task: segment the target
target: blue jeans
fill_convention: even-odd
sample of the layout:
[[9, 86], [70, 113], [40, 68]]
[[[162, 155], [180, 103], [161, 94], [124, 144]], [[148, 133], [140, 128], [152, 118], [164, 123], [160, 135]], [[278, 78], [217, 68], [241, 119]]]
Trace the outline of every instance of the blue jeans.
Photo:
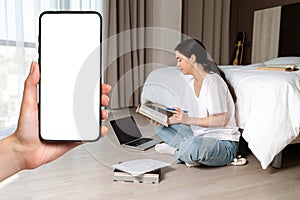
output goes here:
[[167, 127], [163, 126], [159, 126], [155, 127], [155, 131], [160, 138], [166, 143], [176, 148], [175, 155], [175, 159], [178, 163], [181, 162], [193, 163], [197, 162], [209, 166], [223, 166], [231, 163], [236, 155], [238, 147], [238, 142], [222, 140], [207, 137], [199, 136], [194, 136], [192, 130], [189, 125], [179, 124], [174, 124]]

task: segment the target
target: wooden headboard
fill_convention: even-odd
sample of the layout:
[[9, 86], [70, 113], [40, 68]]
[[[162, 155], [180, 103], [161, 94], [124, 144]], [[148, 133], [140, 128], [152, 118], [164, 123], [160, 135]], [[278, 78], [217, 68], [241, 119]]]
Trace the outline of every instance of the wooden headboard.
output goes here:
[[282, 6], [260, 10], [254, 12], [252, 48], [251, 63], [263, 62], [272, 58], [284, 56], [300, 56], [300, 14], [300, 3]]
[[251, 62], [252, 63], [262, 62], [269, 59], [277, 57], [278, 53], [280, 29], [281, 6], [260, 10], [254, 12], [253, 29], [252, 49]]

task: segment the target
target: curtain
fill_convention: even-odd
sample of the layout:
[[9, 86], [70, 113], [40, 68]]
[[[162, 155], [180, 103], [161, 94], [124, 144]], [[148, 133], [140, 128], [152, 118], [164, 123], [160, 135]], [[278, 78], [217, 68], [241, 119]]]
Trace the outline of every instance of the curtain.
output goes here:
[[146, 7], [149, 7], [149, 1], [143, 0], [109, 0], [107, 5], [109, 10], [107, 26], [108, 37], [104, 43], [104, 70], [105, 82], [109, 83], [112, 87], [110, 94], [110, 108], [113, 109], [137, 106], [140, 101], [141, 87], [144, 83], [147, 72], [145, 65], [147, 58], [147, 50], [145, 49], [146, 35], [145, 27], [148, 25], [146, 17], [151, 18], [152, 13], [148, 13]]
[[190, 37], [198, 39], [206, 46], [207, 50], [211, 56], [217, 64], [229, 64], [229, 33], [230, 11], [230, 0], [183, 0], [183, 24], [182, 28], [183, 33]]
[[25, 6], [23, 1], [19, 0], [1, 0], [0, 5], [0, 71], [0, 138], [10, 134], [15, 130], [18, 118], [18, 114], [20, 109], [20, 105], [22, 97], [24, 81], [30, 65], [31, 60], [36, 60], [37, 51], [36, 49], [37, 33], [38, 28], [35, 28], [36, 23], [35, 17], [37, 17], [36, 7], [33, 0], [27, 1]]
[[[152, 25], [151, 20], [159, 18], [161, 13], [157, 13], [153, 6], [158, 1], [144, 0], [106, 0], [108, 13], [107, 20], [107, 39], [104, 43], [104, 76], [105, 82], [109, 83], [112, 87], [110, 94], [110, 109], [133, 107], [138, 105], [140, 100], [141, 88], [150, 70], [145, 65], [150, 61], [155, 62], [159, 56], [165, 55], [165, 51], [160, 51], [155, 48], [152, 52], [145, 48], [142, 48], [151, 36], [147, 36], [148, 31], [143, 31], [143, 27], [148, 27]], [[213, 59], [219, 64], [229, 63], [229, 24], [230, 0], [182, 0], [182, 2], [175, 1], [174, 3], [182, 3], [182, 32], [188, 36], [196, 38], [200, 40], [204, 43]], [[162, 37], [163, 33], [153, 40], [153, 44], [159, 40], [161, 44], [165, 43], [173, 45], [178, 42], [172, 39], [172, 35], [169, 37]], [[168, 20], [167, 24], [155, 22], [157, 24], [161, 24], [163, 28], [173, 23]], [[171, 13], [175, 11], [171, 9], [169, 11], [164, 8], [163, 13], [169, 12]], [[164, 14], [161, 20], [164, 21]], [[172, 53], [168, 55], [173, 57]], [[167, 60], [164, 56], [162, 59]], [[166, 2], [168, 6], [170, 2]], [[164, 5], [164, 2], [159, 5]]]

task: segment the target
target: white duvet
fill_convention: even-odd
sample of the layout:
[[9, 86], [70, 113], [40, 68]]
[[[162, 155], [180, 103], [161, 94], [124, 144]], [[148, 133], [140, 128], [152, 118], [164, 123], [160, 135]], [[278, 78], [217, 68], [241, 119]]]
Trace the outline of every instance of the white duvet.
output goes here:
[[300, 123], [300, 72], [289, 72], [267, 71], [256, 70], [256, 65], [251, 65], [253, 66], [239, 67], [223, 66], [222, 68], [233, 87], [237, 96], [236, 109], [236, 118], [239, 127], [244, 129], [243, 133], [243, 137], [248, 143], [250, 149], [260, 162], [263, 169], [267, 168], [277, 154], [283, 150], [286, 145], [287, 145], [298, 136]]
[[[250, 149], [260, 162], [263, 169], [268, 167], [276, 155], [284, 149], [284, 147], [297, 137], [299, 133], [300, 121], [300, 72], [284, 72], [255, 70], [256, 66], [260, 64], [245, 66], [221, 66], [225, 73], [227, 78], [234, 88], [237, 97], [236, 108], [236, 117], [238, 126], [244, 129], [242, 136], [248, 143]], [[177, 106], [189, 110], [189, 114], [192, 115], [196, 105], [193, 101], [190, 87], [187, 87], [188, 82], [192, 81], [192, 77], [183, 75], [176, 67], [164, 67], [151, 72], [146, 81], [143, 90], [141, 98], [142, 103], [149, 100], [168, 106]]]

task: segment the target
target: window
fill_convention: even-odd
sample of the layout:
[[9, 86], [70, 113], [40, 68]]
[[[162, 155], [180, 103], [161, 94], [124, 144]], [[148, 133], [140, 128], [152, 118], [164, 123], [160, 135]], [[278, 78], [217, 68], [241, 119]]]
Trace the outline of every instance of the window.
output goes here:
[[[0, 92], [0, 129], [15, 126], [17, 122], [19, 109], [19, 90], [22, 89], [18, 87], [18, 81], [19, 75], [16, 59], [17, 54], [15, 46], [6, 46], [0, 45]], [[35, 55], [35, 48], [24, 48], [25, 54], [25, 67], [26, 65], [25, 71], [28, 71], [28, 68], [32, 59], [32, 56]]]
[[38, 39], [38, 19], [41, 12], [48, 10], [95, 10], [101, 13], [103, 6], [103, 1], [99, 0], [28, 0], [24, 1], [14, 0], [0, 0], [0, 140], [3, 136], [3, 134], [9, 134], [14, 130], [12, 129], [5, 133], [2, 131], [16, 126], [18, 118], [24, 85], [24, 81], [28, 73], [31, 61], [38, 59], [37, 47]]
[[33, 12], [34, 8], [33, 4], [33, 0], [29, 1], [23, 8], [21, 1], [1, 0], [0, 3], [0, 77], [0, 130], [6, 128], [15, 127], [17, 123], [20, 106], [21, 95], [23, 91], [23, 84], [25, 75], [28, 70], [31, 61], [35, 59], [36, 55], [35, 28], [35, 23], [32, 23], [34, 18]]

